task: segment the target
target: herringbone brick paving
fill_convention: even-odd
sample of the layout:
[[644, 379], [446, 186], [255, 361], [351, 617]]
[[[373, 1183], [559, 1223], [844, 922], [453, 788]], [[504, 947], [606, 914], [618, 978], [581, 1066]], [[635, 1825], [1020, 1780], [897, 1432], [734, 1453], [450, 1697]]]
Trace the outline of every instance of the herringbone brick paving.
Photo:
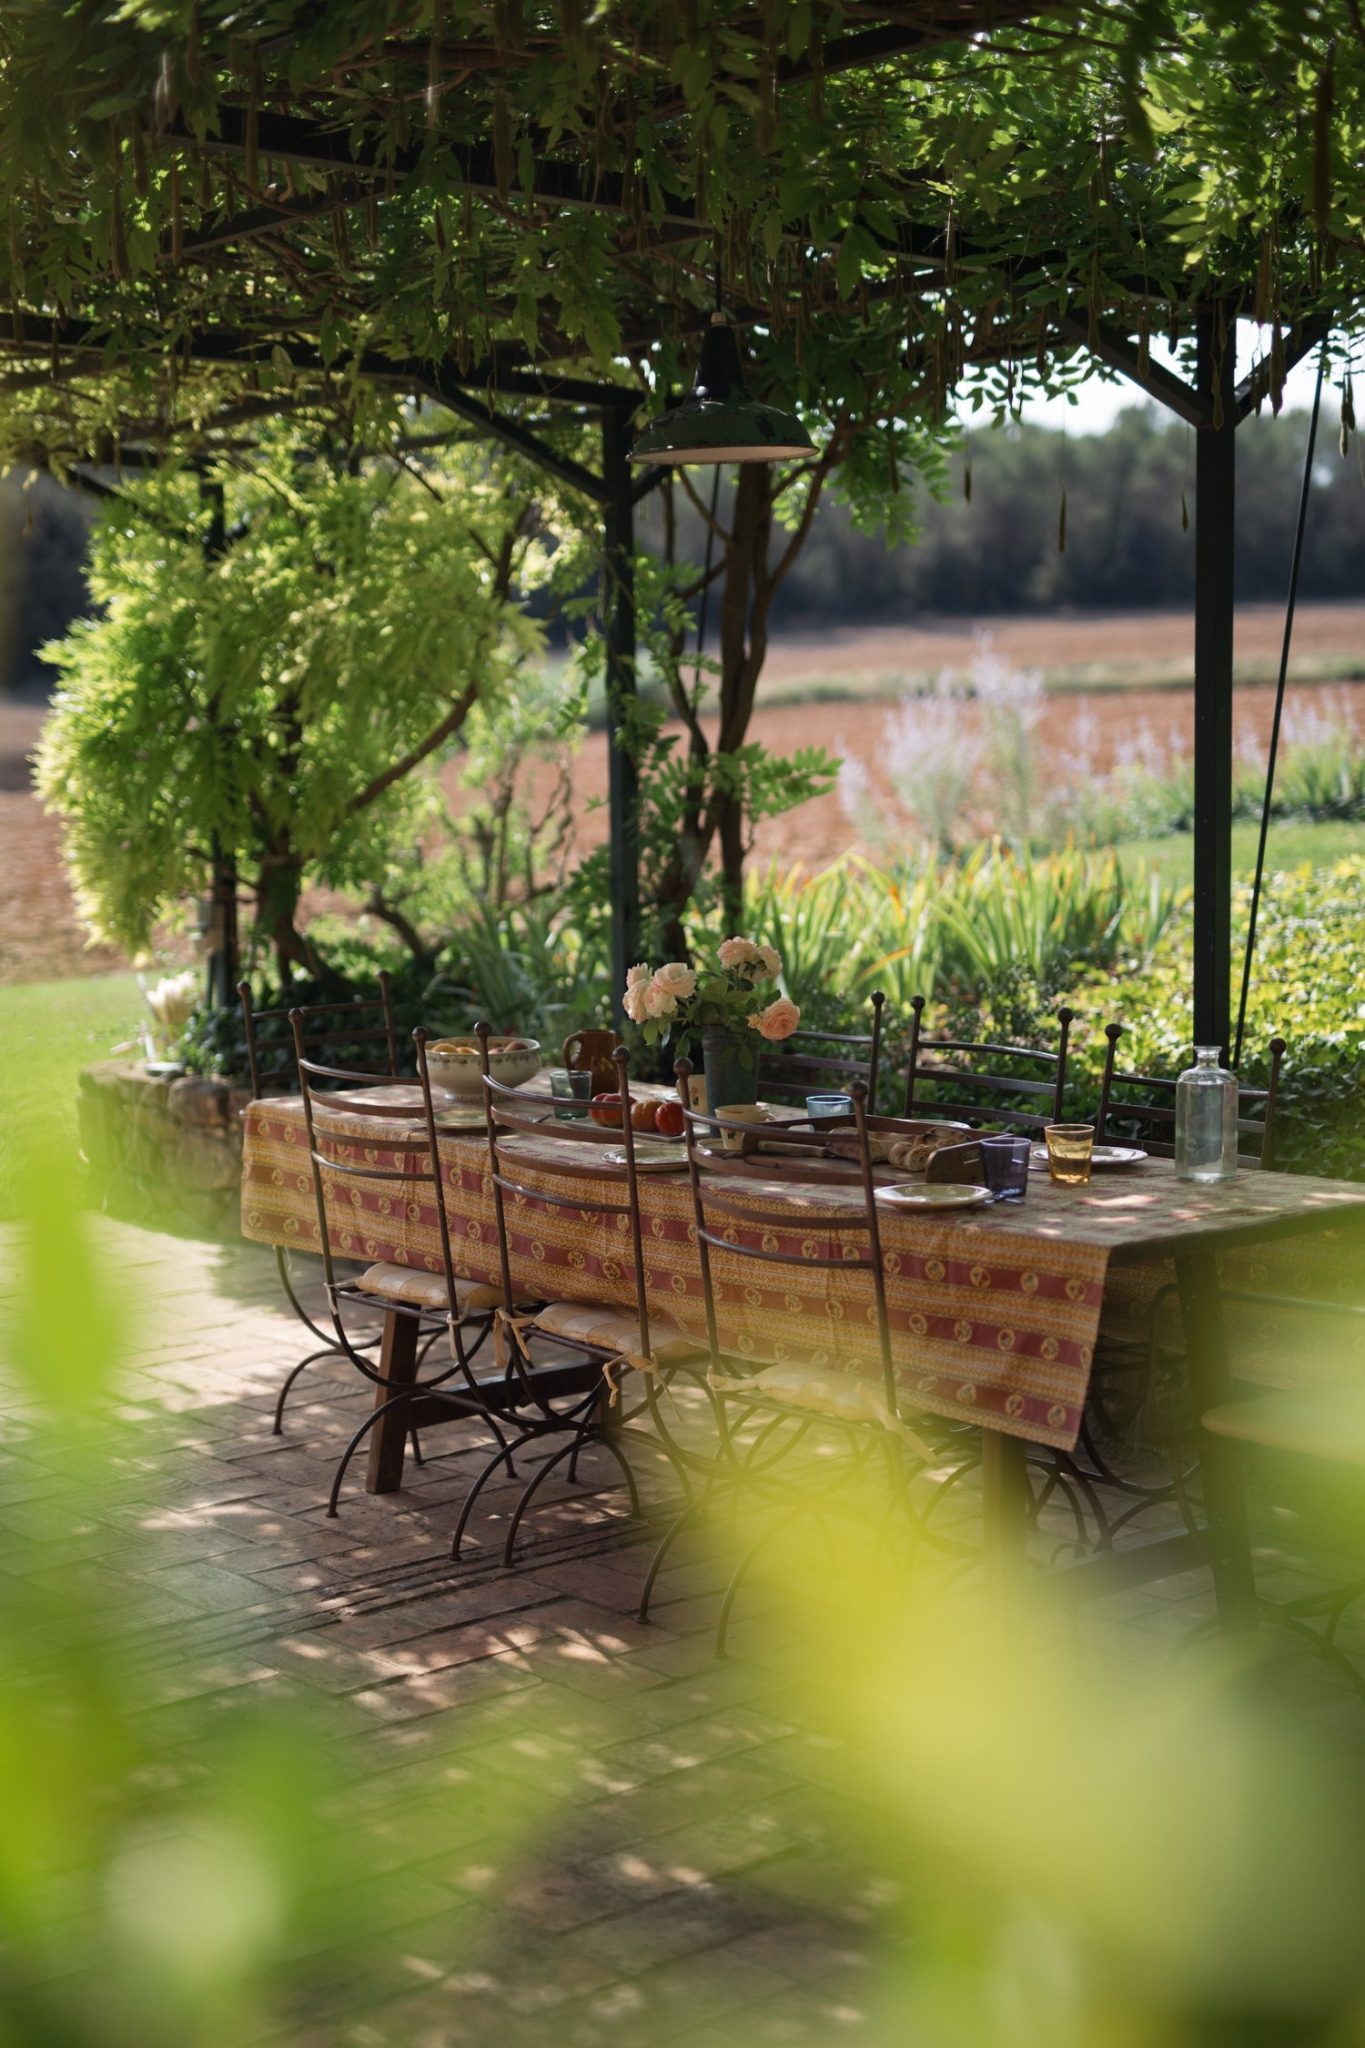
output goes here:
[[[279, 1295], [272, 1260], [256, 1249], [205, 1246], [103, 1222], [98, 1234], [141, 1306], [123, 1414], [149, 1430], [147, 1455], [125, 1438], [115, 1492], [47, 1549], [41, 1569], [76, 1585], [117, 1539], [135, 1547], [136, 1581], [127, 1585], [168, 1770], [194, 1770], [205, 1727], [246, 1688], [300, 1710], [344, 1702], [347, 1790], [334, 1815], [337, 1886], [363, 1888], [370, 1932], [386, 1933], [387, 1967], [327, 1952], [327, 2005], [290, 2014], [278, 2040], [396, 2048], [691, 2041], [808, 2042], [866, 2035], [886, 1879], [850, 1862], [827, 1818], [838, 1770], [785, 1711], [781, 1625], [755, 1601], [745, 1607], [734, 1661], [713, 1660], [713, 1627], [724, 1568], [703, 1554], [681, 1552], [662, 1575], [650, 1627], [632, 1619], [650, 1550], [605, 1459], [532, 1515], [516, 1568], [502, 1570], [495, 1538], [513, 1494], [494, 1490], [469, 1558], [452, 1565], [448, 1543], [464, 1488], [488, 1450], [455, 1427], [432, 1437], [398, 1495], [366, 1497], [357, 1464], [338, 1520], [325, 1517], [325, 1495], [339, 1447], [365, 1412], [370, 1392], [342, 1360], [309, 1369], [278, 1437], [270, 1429], [276, 1388], [304, 1344]], [[1110, 1604], [1110, 1626], [1166, 1637], [1208, 1607], [1208, 1586], [1194, 1574]], [[32, 1499], [60, 1488], [60, 1452], [12, 1400], [6, 1492]], [[441, 1827], [418, 1838], [406, 1818], [427, 1793], [441, 1801]], [[526, 1849], [503, 1823], [529, 1805], [549, 1803]]]

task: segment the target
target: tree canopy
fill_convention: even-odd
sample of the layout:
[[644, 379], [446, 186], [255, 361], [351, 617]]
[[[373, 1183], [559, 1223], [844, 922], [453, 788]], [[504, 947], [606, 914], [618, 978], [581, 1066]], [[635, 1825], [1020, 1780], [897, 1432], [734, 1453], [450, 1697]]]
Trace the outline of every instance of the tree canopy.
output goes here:
[[1, 456], [40, 463], [114, 452], [136, 432], [174, 446], [275, 408], [356, 406], [360, 374], [493, 403], [505, 417], [543, 415], [547, 387], [572, 400], [585, 373], [656, 403], [681, 381], [719, 271], [726, 307], [761, 339], [762, 379], [783, 401], [882, 428], [850, 453], [847, 484], [884, 495], [901, 414], [941, 408], [966, 360], [996, 363], [995, 403], [1076, 373], [1082, 349], [1141, 368], [1153, 336], [1189, 337], [1198, 304], [1256, 314], [1273, 336], [1248, 400], [1277, 395], [1285, 360], [1325, 326], [1351, 327], [1365, 283], [1365, 32], [1356, 0], [1246, 8], [1239, 0], [1079, 0], [867, 6], [859, 0], [777, 0], [740, 12], [715, 0], [528, 7], [515, 0], [126, 0], [63, 0], [6, 11], [0, 30], [1, 189], [9, 211], [0, 275], [11, 308]]

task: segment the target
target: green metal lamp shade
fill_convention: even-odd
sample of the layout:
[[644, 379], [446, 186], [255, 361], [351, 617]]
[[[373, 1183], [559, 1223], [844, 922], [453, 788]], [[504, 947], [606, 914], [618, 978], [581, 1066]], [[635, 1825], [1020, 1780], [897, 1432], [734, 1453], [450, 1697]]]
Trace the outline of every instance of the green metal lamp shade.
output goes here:
[[691, 394], [646, 425], [637, 437], [629, 457], [633, 462], [669, 465], [700, 465], [739, 462], [773, 462], [815, 454], [814, 444], [798, 416], [753, 398], [745, 386], [737, 341], [723, 315], [715, 314], [703, 341]]

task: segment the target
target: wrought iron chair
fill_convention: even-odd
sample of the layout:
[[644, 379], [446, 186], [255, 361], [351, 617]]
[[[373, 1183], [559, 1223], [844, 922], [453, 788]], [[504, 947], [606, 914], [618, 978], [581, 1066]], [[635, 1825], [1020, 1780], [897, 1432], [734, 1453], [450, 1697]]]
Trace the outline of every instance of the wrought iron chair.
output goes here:
[[[526, 1401], [509, 1452], [554, 1434], [566, 1440], [543, 1462], [521, 1492], [507, 1527], [502, 1561], [513, 1563], [517, 1536], [530, 1503], [552, 1471], [567, 1460], [572, 1480], [584, 1449], [598, 1444], [614, 1458], [626, 1480], [633, 1512], [640, 1513], [639, 1487], [620, 1443], [627, 1421], [615, 1419], [620, 1382], [628, 1372], [640, 1375], [659, 1446], [671, 1455], [671, 1440], [657, 1406], [657, 1387], [673, 1370], [701, 1357], [701, 1347], [649, 1305], [626, 1050], [618, 1045], [613, 1055], [622, 1107], [621, 1131], [573, 1121], [546, 1122], [544, 1095], [496, 1082], [489, 1072], [486, 1023], [475, 1026], [483, 1050], [484, 1086], [502, 1291], [511, 1300], [513, 1247], [528, 1229], [520, 1211], [549, 1208], [581, 1220], [591, 1231], [617, 1230], [628, 1243], [634, 1307], [555, 1299], [527, 1313], [504, 1313], [500, 1322], [502, 1342], [516, 1370], [531, 1390], [535, 1374], [530, 1347], [540, 1339], [576, 1358], [575, 1401], [567, 1408], [537, 1397]], [[453, 1535], [452, 1556], [458, 1557], [472, 1510], [484, 1486], [504, 1459], [491, 1459], [470, 1488]], [[592, 1157], [610, 1144], [624, 1156], [624, 1174]], [[517, 1140], [548, 1139], [530, 1159]], [[599, 1181], [602, 1193], [585, 1194], [584, 1180]]]
[[[532, 1383], [512, 1366], [476, 1375], [473, 1363], [492, 1329], [494, 1312], [506, 1304], [502, 1286], [463, 1278], [454, 1269], [445, 1185], [425, 1051], [428, 1033], [414, 1031], [422, 1111], [399, 1137], [364, 1146], [324, 1128], [336, 1088], [360, 1090], [346, 1101], [344, 1114], [395, 1123], [395, 1108], [366, 1099], [372, 1073], [321, 1065], [305, 1055], [302, 1014], [295, 1012], [297, 1068], [304, 1109], [327, 1298], [335, 1331], [335, 1347], [376, 1390], [375, 1406], [350, 1439], [337, 1466], [328, 1501], [328, 1516], [335, 1516], [346, 1470], [365, 1437], [399, 1408], [427, 1408], [484, 1422], [499, 1443], [498, 1459], [515, 1476], [504, 1428], [525, 1401], [572, 1389], [561, 1372]], [[395, 1185], [406, 1202], [415, 1188], [429, 1190], [439, 1256], [433, 1255], [426, 1269], [379, 1261], [353, 1279], [338, 1277], [332, 1230], [343, 1214], [350, 1226], [367, 1195], [386, 1199]], [[342, 1310], [362, 1306], [384, 1313], [383, 1347], [377, 1363], [350, 1337]], [[442, 1332], [449, 1340], [450, 1363], [422, 1378], [421, 1363]]]
[[[708, 1144], [718, 1132], [752, 1133], [752, 1125], [693, 1111], [688, 1104], [689, 1061], [677, 1062], [706, 1326], [710, 1386], [718, 1397], [721, 1416], [720, 1444], [712, 1456], [689, 1455], [694, 1474], [707, 1482], [705, 1495], [695, 1491], [660, 1539], [641, 1595], [639, 1618], [645, 1622], [660, 1571], [678, 1535], [701, 1513], [718, 1488], [758, 1492], [779, 1514], [736, 1564], [722, 1601], [717, 1628], [717, 1655], [724, 1656], [733, 1606], [743, 1580], [763, 1546], [795, 1517], [815, 1512], [866, 1475], [871, 1461], [886, 1458], [893, 1503], [909, 1515], [907, 1458], [916, 1469], [936, 1454], [903, 1417], [892, 1354], [879, 1223], [868, 1140], [867, 1087], [861, 1080], [852, 1084], [857, 1156], [838, 1178], [861, 1197], [855, 1207], [824, 1206], [814, 1187], [799, 1212], [764, 1188], [714, 1176]], [[864, 1277], [877, 1340], [876, 1376], [817, 1362], [756, 1368], [722, 1349], [720, 1291], [714, 1268], [716, 1252], [774, 1271], [778, 1267], [820, 1268]], [[808, 1474], [785, 1490], [774, 1477], [775, 1468], [819, 1427], [831, 1427], [846, 1439], [852, 1458], [831, 1483], [816, 1484]], [[763, 1135], [793, 1157], [809, 1153], [813, 1172], [823, 1150], [822, 1133], [779, 1127]]]
[[[1137, 1143], [1156, 1157], [1174, 1157], [1175, 1100], [1177, 1083], [1174, 1078], [1119, 1070], [1117, 1063], [1118, 1044], [1127, 1027], [1114, 1021], [1105, 1027], [1106, 1050], [1096, 1128], [1097, 1143]], [[1277, 1035], [1269, 1043], [1269, 1079], [1267, 1087], [1238, 1086], [1238, 1164], [1269, 1169], [1272, 1160], [1281, 1071], [1287, 1041]]]
[[[304, 1048], [311, 1053], [326, 1048], [351, 1072], [363, 1073], [369, 1080], [398, 1077], [397, 1047], [388, 973], [378, 973], [378, 997], [298, 1006]], [[237, 988], [243, 1020], [249, 1076], [253, 1101], [278, 1092], [294, 1093], [299, 1089], [298, 1059], [290, 1006], [256, 1010], [248, 981], [241, 981]], [[271, 1430], [282, 1435], [284, 1407], [295, 1383], [307, 1366], [342, 1354], [303, 1306], [296, 1291], [286, 1248], [275, 1246], [275, 1259], [282, 1288], [291, 1310], [320, 1346], [299, 1360], [287, 1374], [278, 1394]], [[373, 1348], [378, 1338], [363, 1339], [363, 1348]]]
[[928, 1037], [923, 1032], [924, 997], [917, 995], [911, 1001], [911, 1027], [903, 1111], [905, 1118], [927, 1115], [965, 1122], [972, 1126], [1002, 1123], [1020, 1134], [1041, 1132], [1048, 1123], [1060, 1122], [1067, 1071], [1069, 1036], [1075, 1013], [1066, 1007], [1057, 1012], [1058, 1036], [1056, 1050]]
[[872, 1019], [870, 1032], [858, 1034], [799, 1028], [778, 1048], [764, 1049], [759, 1059], [759, 1089], [764, 1098], [785, 1104], [804, 1103], [807, 1094], [832, 1090], [846, 1093], [853, 1082], [860, 1081], [866, 1086], [868, 1102], [875, 1106], [885, 999], [880, 990], [869, 997]]

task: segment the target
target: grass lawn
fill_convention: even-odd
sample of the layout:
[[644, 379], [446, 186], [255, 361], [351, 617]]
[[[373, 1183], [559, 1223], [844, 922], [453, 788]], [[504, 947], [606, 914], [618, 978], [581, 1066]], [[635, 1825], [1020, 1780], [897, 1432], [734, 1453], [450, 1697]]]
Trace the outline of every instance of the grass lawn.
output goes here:
[[118, 974], [0, 987], [0, 1069], [6, 1077], [6, 1116], [0, 1126], [0, 1216], [14, 1215], [14, 1176], [21, 1157], [35, 1143], [53, 1147], [72, 1157], [77, 1147], [77, 1074], [82, 1067], [110, 1054], [114, 1046], [138, 1033], [145, 1013], [141, 992], [133, 974]]
[[[1267, 846], [1267, 873], [1302, 866], [1325, 867], [1347, 856], [1365, 854], [1365, 822], [1302, 823], [1297, 821], [1272, 821]], [[1168, 881], [1189, 884], [1193, 878], [1193, 835], [1179, 833], [1156, 839], [1121, 841], [1116, 849], [1124, 859], [1139, 860]], [[1233, 872], [1250, 875], [1254, 870], [1259, 827], [1252, 821], [1235, 822], [1232, 832]]]

